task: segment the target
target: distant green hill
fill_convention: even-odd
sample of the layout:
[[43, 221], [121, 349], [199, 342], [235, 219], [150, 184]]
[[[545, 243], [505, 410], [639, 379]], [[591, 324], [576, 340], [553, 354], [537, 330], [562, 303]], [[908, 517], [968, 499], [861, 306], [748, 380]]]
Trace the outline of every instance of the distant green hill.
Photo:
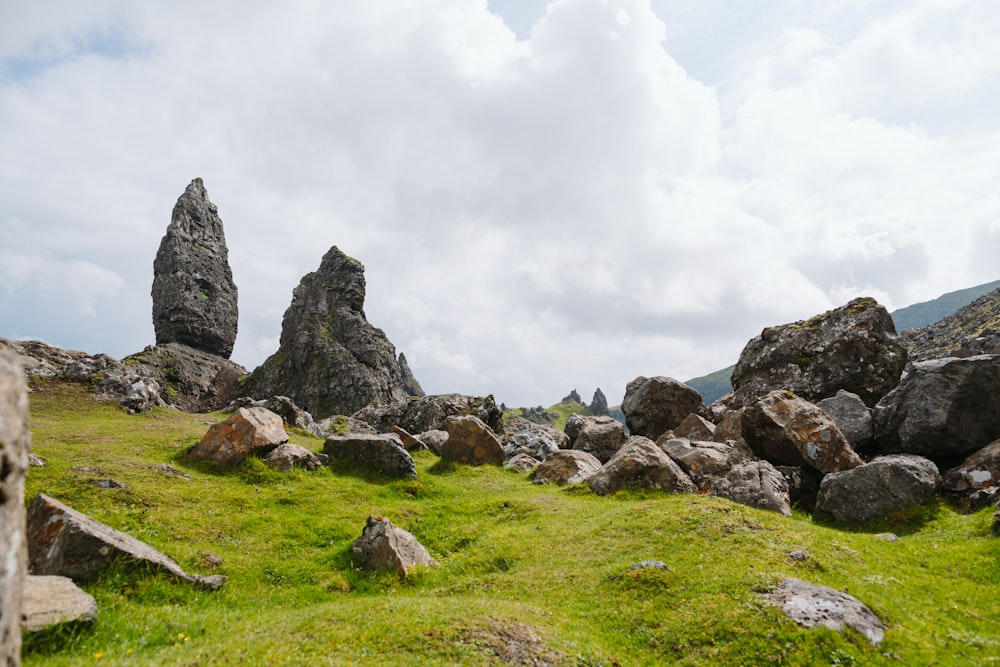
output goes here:
[[[925, 327], [953, 314], [961, 308], [981, 297], [1000, 288], [1000, 280], [985, 284], [947, 293], [935, 299], [902, 308], [891, 313], [897, 331], [902, 333], [905, 329]], [[706, 404], [710, 404], [732, 390], [731, 377], [735, 364], [700, 377], [687, 380], [686, 384], [698, 390]]]

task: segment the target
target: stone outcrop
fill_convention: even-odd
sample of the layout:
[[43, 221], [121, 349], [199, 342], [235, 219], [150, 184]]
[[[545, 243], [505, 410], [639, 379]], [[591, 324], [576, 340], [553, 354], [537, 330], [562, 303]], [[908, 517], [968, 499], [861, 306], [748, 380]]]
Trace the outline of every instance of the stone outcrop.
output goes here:
[[[178, 343], [169, 343], [149, 347], [122, 360], [121, 364], [125, 369], [121, 376], [124, 381], [133, 385], [137, 382], [154, 383], [161, 402], [187, 412], [209, 412], [223, 409], [243, 393], [242, 382], [249, 373], [245, 368], [227, 359]], [[99, 389], [107, 382], [99, 384]]]
[[903, 454], [879, 457], [860, 467], [826, 475], [821, 482], [814, 515], [819, 518], [832, 518], [844, 523], [858, 524], [893, 513], [913, 504], [924, 504], [932, 498], [941, 484], [941, 477], [934, 463], [923, 457]]
[[713, 440], [717, 426], [705, 418], [695, 413], [691, 413], [686, 417], [672, 430], [674, 436], [694, 440], [700, 440], [704, 441]]
[[600, 388], [597, 388], [594, 393], [591, 404], [587, 408], [587, 414], [593, 416], [610, 416], [609, 406], [605, 395]]
[[816, 585], [794, 578], [785, 578], [775, 591], [762, 596], [781, 606], [783, 613], [800, 625], [807, 627], [825, 627], [835, 631], [842, 632], [845, 625], [865, 636], [872, 645], [879, 645], [883, 640], [887, 627], [872, 610], [855, 598], [847, 594], [831, 588]]
[[414, 479], [418, 476], [414, 460], [403, 446], [402, 440], [395, 433], [373, 435], [365, 434], [348, 434], [331, 436], [324, 442], [323, 453], [329, 457], [331, 462], [342, 460], [350, 460], [389, 476], [397, 478]]
[[443, 430], [448, 417], [469, 415], [476, 416], [496, 433], [502, 433], [504, 429], [502, 414], [492, 395], [484, 397], [476, 397], [458, 394], [447, 394], [422, 397], [415, 400], [405, 400], [386, 405], [369, 405], [354, 413], [353, 417], [367, 423], [380, 432], [388, 431], [394, 425], [414, 434], [432, 430]]
[[292, 399], [284, 396], [273, 396], [269, 398], [256, 400], [246, 396], [242, 396], [229, 404], [226, 409], [231, 412], [241, 407], [257, 407], [264, 408], [280, 416], [287, 426], [301, 429], [315, 435], [324, 437], [330, 434], [328, 430], [317, 424], [310, 413], [297, 406]]
[[424, 391], [414, 375], [408, 364], [407, 360], [404, 354], [400, 353], [397, 360], [403, 383], [403, 389], [409, 396], [422, 397], [426, 395]]
[[745, 346], [732, 374], [734, 396], [727, 401], [731, 407], [743, 406], [774, 390], [789, 390], [810, 401], [816, 401], [833, 395], [841, 388], [856, 394], [870, 407], [897, 385], [907, 359], [907, 351], [896, 332], [891, 318], [884, 307], [871, 298], [858, 298], [843, 306], [816, 316], [808, 320], [765, 329]]
[[501, 466], [504, 462], [505, 456], [503, 447], [494, 432], [479, 418], [470, 415], [447, 418], [444, 429], [448, 434], [448, 439], [444, 444], [441, 451], [442, 460], [474, 465], [489, 464]]
[[209, 199], [201, 178], [194, 178], [175, 204], [169, 225], [157, 251], [153, 267], [154, 276], [152, 288], [153, 322], [157, 344], [178, 343], [228, 359], [235, 343], [238, 322], [237, 289], [232, 277], [222, 222], [216, 207]]
[[1000, 437], [1000, 355], [981, 355], [964, 358], [945, 358], [911, 364], [900, 385], [877, 404], [874, 415], [876, 441], [882, 451], [890, 453], [908, 453], [935, 458], [966, 455], [979, 449]]
[[284, 443], [269, 452], [263, 459], [264, 463], [281, 472], [291, 472], [296, 469], [311, 471], [318, 469], [324, 464], [323, 459], [302, 446], [290, 443]]
[[587, 452], [575, 450], [561, 450], [550, 455], [536, 468], [533, 480], [537, 484], [550, 483], [559, 484], [584, 482], [601, 469], [601, 462], [595, 457]]
[[910, 353], [910, 360], [914, 362], [949, 357], [964, 357], [982, 354], [997, 354], [1000, 350], [1000, 288], [979, 297], [951, 314], [924, 327], [907, 329], [902, 335]]
[[672, 378], [658, 376], [649, 378], [639, 377], [633, 380], [627, 385], [622, 407], [630, 434], [647, 437], [654, 440], [667, 431], [676, 427], [691, 413], [707, 415], [707, 409], [696, 390]]
[[552, 426], [534, 423], [515, 415], [510, 417], [505, 425], [501, 438], [505, 459], [508, 460], [519, 454], [527, 454], [538, 460], [543, 460], [550, 454], [566, 447], [569, 443], [569, 437], [563, 432]]
[[30, 575], [25, 579], [22, 629], [27, 632], [36, 632], [59, 624], [75, 622], [89, 622], [97, 619], [98, 609], [95, 599], [77, 586], [68, 577], [49, 575]]
[[220, 575], [204, 576], [186, 573], [176, 562], [147, 544], [125, 533], [118, 531], [43, 494], [38, 494], [27, 509], [29, 569], [33, 574], [66, 576], [78, 582], [93, 581], [113, 563], [129, 568], [148, 568], [209, 589], [216, 589], [224, 584], [226, 578]]
[[624, 427], [621, 423], [609, 416], [587, 416], [573, 415], [567, 420], [566, 431], [569, 448], [590, 453], [603, 463], [608, 462], [626, 439]]
[[292, 302], [284, 314], [279, 350], [254, 371], [248, 385], [250, 395], [259, 398], [274, 395], [287, 396], [318, 419], [337, 414], [351, 414], [371, 403], [390, 404], [408, 399], [395, 349], [383, 331], [370, 324], [365, 316], [364, 305], [366, 284], [363, 265], [334, 246], [323, 256], [319, 269], [304, 276], [293, 292]]
[[871, 444], [874, 433], [872, 410], [862, 401], [860, 397], [845, 390], [839, 390], [835, 395], [818, 401], [815, 405], [832, 418], [853, 448], [857, 451], [864, 449]]
[[862, 460], [854, 451], [832, 419], [815, 405], [788, 391], [773, 391], [748, 406], [743, 413], [742, 422], [743, 437], [755, 455], [777, 465], [804, 466], [812, 467], [824, 474], [856, 467], [862, 465]]
[[11, 351], [0, 348], [0, 665], [20, 665], [21, 631], [20, 622], [23, 604], [24, 579], [27, 571], [26, 526], [24, 504], [24, 482], [28, 467], [28, 456], [31, 444], [29, 426], [28, 394], [23, 369]]
[[674, 492], [695, 492], [697, 489], [691, 480], [675, 462], [652, 441], [642, 436], [631, 436], [610, 460], [602, 466], [601, 470], [587, 479], [588, 486], [598, 495], [607, 495], [622, 489], [643, 488], [651, 488]]
[[382, 571], [394, 571], [405, 577], [413, 567], [418, 565], [432, 567], [438, 565], [425, 548], [411, 533], [393, 524], [390, 520], [379, 517], [369, 516], [362, 534], [351, 546], [351, 555], [355, 564], [366, 569]]
[[725, 498], [744, 505], [774, 511], [787, 516], [791, 516], [789, 489], [785, 477], [767, 461], [754, 460], [740, 463], [728, 470], [724, 476], [713, 481], [711, 485], [710, 495]]
[[264, 455], [290, 439], [284, 429], [281, 417], [263, 407], [238, 408], [226, 421], [212, 426], [200, 442], [187, 453], [188, 458], [199, 460], [207, 460], [221, 466], [230, 467], [238, 464], [251, 454]]

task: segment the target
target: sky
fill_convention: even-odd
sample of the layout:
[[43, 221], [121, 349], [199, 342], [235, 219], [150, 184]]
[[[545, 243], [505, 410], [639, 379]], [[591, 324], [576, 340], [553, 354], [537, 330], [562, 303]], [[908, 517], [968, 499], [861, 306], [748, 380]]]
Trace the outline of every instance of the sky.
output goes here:
[[575, 388], [588, 401], [599, 386], [614, 406], [634, 377], [662, 375], [684, 380], [728, 366], [763, 327], [804, 319], [867, 294], [891, 310], [1000, 277], [1000, 3], [977, 0], [779, 0], [734, 3], [720, 0], [335, 0], [134, 2], [127, 0], [0, 2], [0, 335], [121, 358], [152, 344], [152, 262], [176, 201], [192, 178], [202, 177], [223, 221], [239, 298], [239, 331], [232, 359], [251, 370], [275, 351], [293, 288], [333, 244], [366, 265], [368, 320], [385, 332], [428, 393], [491, 394], [509, 406], [551, 405]]

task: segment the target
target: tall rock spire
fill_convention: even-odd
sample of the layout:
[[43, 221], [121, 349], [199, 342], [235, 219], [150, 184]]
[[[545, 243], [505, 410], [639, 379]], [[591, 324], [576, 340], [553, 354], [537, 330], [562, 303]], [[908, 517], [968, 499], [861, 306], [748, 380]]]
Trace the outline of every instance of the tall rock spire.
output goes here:
[[217, 208], [209, 199], [201, 178], [194, 178], [174, 206], [170, 223], [162, 240], [154, 261], [154, 278], [152, 287], [153, 321], [157, 345], [169, 343], [179, 343], [226, 359], [230, 357], [236, 337], [238, 320], [237, 289], [232, 276], [222, 222], [218, 215]]

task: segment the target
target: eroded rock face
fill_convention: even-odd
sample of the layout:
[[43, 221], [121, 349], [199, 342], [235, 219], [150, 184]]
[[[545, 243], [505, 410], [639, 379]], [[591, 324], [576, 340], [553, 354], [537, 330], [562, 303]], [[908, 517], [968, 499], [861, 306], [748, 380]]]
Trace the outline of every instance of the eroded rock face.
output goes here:
[[774, 390], [788, 390], [810, 401], [816, 401], [833, 395], [841, 388], [858, 395], [870, 407], [896, 386], [907, 360], [907, 352], [887, 311], [872, 298], [861, 298], [807, 320], [766, 329], [746, 345], [732, 374], [734, 397], [728, 401], [731, 408], [743, 406]]
[[609, 416], [584, 416], [574, 415], [567, 422], [567, 440], [572, 432], [572, 439], [569, 443], [570, 448], [590, 453], [603, 463], [609, 461], [626, 439], [624, 426], [618, 421]]
[[593, 416], [610, 416], [609, 408], [606, 396], [605, 395], [600, 388], [597, 388], [592, 398], [592, 402], [587, 408], [587, 414]]
[[898, 387], [880, 401], [874, 410], [875, 437], [880, 450], [891, 453], [908, 453], [935, 458], [969, 454], [1000, 438], [1000, 355], [981, 355], [964, 358], [945, 358], [912, 364]]
[[879, 645], [883, 640], [887, 627], [869, 608], [854, 597], [831, 588], [816, 585], [794, 578], [785, 578], [774, 592], [765, 594], [764, 597], [780, 605], [784, 613], [798, 624], [807, 627], [823, 626], [840, 632], [846, 626], [864, 635], [872, 645]]
[[397, 359], [403, 382], [403, 387], [409, 396], [421, 397], [426, 395], [410, 368], [404, 353], [400, 353]]
[[330, 457], [330, 461], [351, 460], [393, 477], [409, 479], [416, 479], [418, 475], [414, 461], [397, 435], [392, 433], [374, 435], [364, 434], [347, 434], [328, 437], [324, 445], [323, 453]]
[[492, 395], [484, 397], [476, 397], [458, 394], [448, 394], [421, 397], [417, 399], [401, 401], [385, 405], [369, 405], [354, 413], [353, 417], [369, 424], [381, 433], [387, 431], [393, 426], [398, 426], [413, 434], [434, 430], [442, 430], [448, 417], [468, 415], [476, 416], [496, 433], [502, 433], [504, 429], [502, 414]]
[[0, 665], [19, 665], [21, 648], [21, 619], [24, 583], [27, 570], [26, 527], [24, 504], [24, 481], [28, 466], [28, 456], [30, 448], [29, 415], [27, 389], [23, 370], [14, 353], [0, 348]]
[[691, 413], [707, 415], [707, 411], [697, 390], [672, 378], [659, 376], [651, 378], [639, 377], [628, 383], [622, 406], [626, 419], [626, 424], [631, 435], [644, 436], [654, 440], [667, 431], [676, 427]]
[[228, 419], [211, 427], [204, 437], [188, 454], [188, 458], [212, 461], [219, 465], [228, 467], [235, 466], [251, 454], [265, 454], [289, 440], [280, 416], [263, 407], [238, 408]]
[[175, 204], [167, 231], [161, 242], [154, 261], [154, 277], [152, 289], [153, 321], [157, 344], [178, 343], [228, 359], [236, 339], [238, 318], [237, 290], [228, 261], [228, 253], [222, 223], [216, 207], [209, 199], [202, 179], [195, 178]]
[[545, 459], [550, 454], [566, 447], [569, 443], [569, 437], [563, 432], [552, 426], [534, 423], [515, 415], [510, 417], [505, 425], [504, 431], [501, 438], [506, 461], [520, 454], [526, 454], [540, 461]]
[[441, 456], [443, 460], [475, 465], [485, 464], [502, 465], [505, 459], [504, 449], [496, 435], [488, 426], [476, 416], [466, 416], [450, 417], [446, 420], [444, 429], [449, 435], [441, 450]]
[[684, 471], [664, 452], [654, 442], [643, 436], [631, 436], [608, 462], [595, 474], [586, 480], [592, 491], [600, 495], [606, 495], [622, 489], [639, 488], [649, 488], [660, 489], [671, 492], [694, 492], [698, 489]]
[[731, 468], [724, 476], [712, 482], [710, 495], [725, 498], [744, 505], [778, 512], [786, 516], [791, 516], [789, 490], [787, 482], [782, 474], [766, 461], [754, 460], [740, 463]]
[[[124, 370], [117, 372], [124, 382], [152, 384], [157, 388], [156, 399], [164, 404], [170, 405], [187, 412], [209, 412], [224, 408], [244, 391], [241, 382], [248, 373], [245, 368], [227, 359], [178, 343], [170, 343], [149, 347], [122, 360], [120, 367]], [[97, 386], [100, 390], [113, 379], [114, 373], [109, 372], [106, 379]], [[119, 402], [126, 408], [135, 406], [126, 405], [128, 397], [127, 392]]]
[[872, 442], [874, 432], [872, 410], [864, 404], [860, 397], [845, 390], [839, 390], [835, 395], [818, 401], [816, 405], [833, 419], [856, 452], [866, 447]]
[[351, 553], [355, 564], [366, 569], [394, 571], [405, 577], [415, 565], [434, 567], [438, 564], [413, 534], [393, 524], [390, 520], [379, 517], [369, 516], [361, 536], [352, 544]]
[[733, 467], [752, 458], [754, 454], [745, 443], [733, 441], [723, 443], [689, 440], [685, 438], [663, 436], [657, 442], [658, 446], [685, 471], [694, 483], [701, 488], [711, 488], [716, 480], [726, 476]]
[[814, 515], [820, 518], [832, 518], [844, 523], [859, 524], [875, 518], [885, 516], [913, 504], [924, 504], [932, 498], [941, 484], [941, 477], [934, 463], [920, 456], [902, 454], [879, 457], [860, 467], [826, 475], [821, 482]]
[[394, 347], [383, 331], [368, 323], [364, 311], [365, 287], [364, 266], [333, 246], [323, 257], [318, 270], [305, 276], [294, 290], [291, 304], [284, 314], [279, 350], [254, 371], [248, 384], [250, 394], [255, 397], [278, 395], [287, 396], [318, 419], [337, 414], [349, 415], [374, 402], [385, 405], [407, 400], [408, 395]]
[[824, 474], [854, 468], [862, 464], [862, 460], [853, 450], [833, 420], [815, 405], [788, 391], [773, 391], [745, 408], [742, 419], [743, 437], [756, 455], [776, 465], [797, 466], [807, 466], [816, 469]]

